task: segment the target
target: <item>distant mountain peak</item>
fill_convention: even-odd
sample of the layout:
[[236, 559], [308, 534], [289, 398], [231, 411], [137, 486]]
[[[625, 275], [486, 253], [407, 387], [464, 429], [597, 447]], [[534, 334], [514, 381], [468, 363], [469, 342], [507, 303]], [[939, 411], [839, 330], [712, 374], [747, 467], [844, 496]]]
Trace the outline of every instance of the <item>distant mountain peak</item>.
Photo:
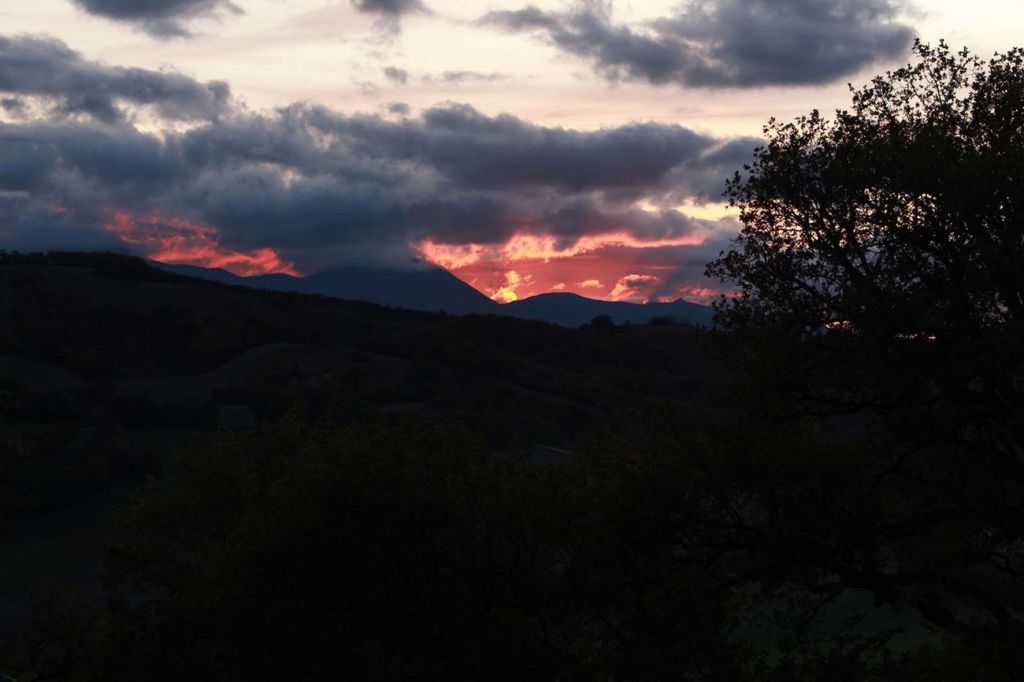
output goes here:
[[241, 286], [320, 295], [430, 312], [443, 311], [453, 314], [495, 314], [542, 321], [575, 328], [599, 315], [607, 315], [616, 323], [645, 324], [653, 317], [674, 317], [682, 322], [710, 326], [713, 309], [679, 299], [669, 303], [656, 302], [644, 304], [592, 299], [570, 292], [551, 292], [500, 305], [443, 268], [426, 263], [403, 268], [392, 268], [361, 265], [337, 266], [302, 278], [283, 274], [242, 277], [221, 269], [211, 269], [188, 265], [176, 265], [153, 262], [155, 266], [180, 274]]
[[288, 275], [264, 275], [249, 277], [241, 277], [219, 269], [208, 269], [195, 266], [153, 263], [158, 267], [181, 274], [232, 284], [272, 290], [316, 294], [342, 299], [364, 301], [389, 306], [432, 312], [443, 311], [455, 314], [484, 313], [499, 314], [500, 306], [472, 287], [442, 268], [427, 264], [401, 268], [391, 268], [360, 265], [349, 265], [334, 267], [301, 278]]
[[645, 324], [653, 317], [672, 317], [689, 324], [711, 326], [714, 311], [709, 307], [688, 302], [680, 298], [671, 302], [651, 302], [642, 304], [622, 301], [607, 301], [592, 299], [571, 292], [551, 292], [516, 301], [503, 306], [503, 312], [519, 318], [542, 320], [565, 326], [579, 326], [600, 315], [607, 315], [616, 323]]

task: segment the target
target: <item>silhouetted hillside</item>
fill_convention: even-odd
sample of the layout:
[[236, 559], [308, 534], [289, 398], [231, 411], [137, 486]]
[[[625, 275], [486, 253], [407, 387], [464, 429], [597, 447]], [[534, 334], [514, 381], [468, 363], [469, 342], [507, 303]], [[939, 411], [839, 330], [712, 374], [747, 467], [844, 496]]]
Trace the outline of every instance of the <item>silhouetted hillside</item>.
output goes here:
[[710, 326], [714, 312], [712, 308], [679, 300], [666, 303], [657, 302], [642, 304], [596, 300], [569, 293], [544, 294], [502, 305], [495, 302], [442, 268], [425, 264], [418, 264], [405, 269], [350, 267], [336, 268], [302, 278], [281, 274], [241, 277], [221, 269], [208, 269], [194, 266], [153, 263], [156, 267], [177, 273], [234, 285], [321, 295], [348, 300], [365, 301], [413, 310], [444, 311], [453, 314], [500, 314], [525, 319], [538, 320], [569, 327], [577, 327], [605, 314], [616, 323], [646, 324], [653, 316], [688, 324]]
[[579, 326], [601, 315], [607, 315], [615, 323], [645, 324], [654, 317], [677, 320], [682, 323], [711, 326], [715, 310], [708, 307], [687, 302], [681, 299], [669, 303], [654, 302], [643, 304], [595, 300], [570, 293], [549, 293], [509, 303], [502, 307], [503, 312], [519, 318], [541, 320], [566, 326]]
[[[147, 475], [166, 471], [174, 451], [190, 438], [222, 428], [242, 428], [282, 418], [292, 409], [335, 424], [403, 416], [461, 422], [481, 436], [493, 452], [536, 452], [541, 459], [576, 448], [582, 433], [593, 424], [618, 424], [629, 430], [635, 411], [688, 400], [708, 381], [710, 365], [691, 328], [641, 327], [604, 332], [572, 329], [496, 315], [455, 316], [382, 307], [375, 304], [233, 285], [241, 278], [204, 270], [202, 280], [152, 267], [141, 260], [118, 255], [65, 253], [29, 256], [6, 255], [0, 261], [0, 413], [5, 436], [31, 444], [32, 458], [19, 467], [15, 485], [20, 500], [14, 550], [22, 559], [0, 565], [0, 622], [23, 607], [27, 587], [51, 580], [61, 583], [93, 580], [99, 548], [108, 531], [110, 509]], [[435, 282], [450, 292], [480, 295], [443, 271], [413, 276], [408, 280]], [[39, 545], [42, 514], [57, 524], [53, 541]], [[81, 561], [47, 563], [53, 551], [81, 554]], [[326, 273], [315, 282], [348, 281], [354, 270]], [[283, 288], [304, 281], [275, 276], [268, 280]]]
[[282, 274], [241, 277], [221, 269], [207, 269], [195, 266], [162, 264], [156, 263], [157, 267], [178, 273], [228, 284], [261, 288], [271, 290], [323, 295], [346, 300], [363, 301], [384, 305], [431, 312], [444, 311], [454, 314], [500, 313], [499, 305], [442, 268], [421, 264], [415, 264], [403, 269], [387, 269], [351, 266], [332, 269], [301, 278]]

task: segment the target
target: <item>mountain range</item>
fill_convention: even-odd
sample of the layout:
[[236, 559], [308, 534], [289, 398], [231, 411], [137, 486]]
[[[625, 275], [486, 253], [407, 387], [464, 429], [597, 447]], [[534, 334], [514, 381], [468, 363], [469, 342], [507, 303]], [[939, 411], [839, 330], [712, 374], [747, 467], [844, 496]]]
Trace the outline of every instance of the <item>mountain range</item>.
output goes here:
[[568, 327], [576, 327], [605, 314], [617, 324], [644, 324], [654, 317], [698, 325], [711, 326], [714, 312], [712, 308], [678, 299], [670, 302], [635, 303], [592, 299], [570, 293], [547, 293], [500, 305], [441, 267], [420, 264], [407, 268], [377, 268], [362, 266], [349, 266], [330, 269], [305, 277], [277, 274], [243, 277], [224, 270], [153, 262], [155, 266], [175, 273], [228, 284], [272, 290], [322, 295], [340, 299], [364, 301], [395, 307], [432, 312], [443, 311], [452, 314], [491, 314], [543, 321]]

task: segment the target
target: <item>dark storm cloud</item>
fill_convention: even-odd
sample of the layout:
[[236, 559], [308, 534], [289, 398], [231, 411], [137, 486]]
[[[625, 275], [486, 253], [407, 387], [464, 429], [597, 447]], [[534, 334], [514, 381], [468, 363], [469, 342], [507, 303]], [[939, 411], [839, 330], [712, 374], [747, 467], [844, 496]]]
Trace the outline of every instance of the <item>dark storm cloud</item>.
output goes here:
[[131, 23], [157, 37], [182, 37], [190, 34], [186, 27], [187, 21], [203, 15], [210, 15], [217, 10], [240, 11], [230, 0], [70, 0], [86, 12], [113, 20]]
[[0, 241], [4, 248], [28, 252], [58, 249], [65, 250], [118, 250], [123, 248], [116, 236], [102, 229], [96, 221], [89, 219], [83, 220], [61, 208], [44, 206], [35, 202], [26, 194], [0, 191]]
[[67, 190], [72, 182], [80, 191], [71, 195], [81, 194], [89, 203], [100, 197], [130, 196], [140, 189], [148, 191], [160, 184], [174, 179], [178, 166], [173, 154], [154, 136], [129, 129], [87, 124], [73, 124], [65, 121], [21, 124], [0, 124], [0, 190], [18, 190], [43, 193], [57, 187]]
[[610, 80], [639, 80], [658, 85], [673, 84], [693, 86], [754, 87], [777, 85], [805, 85], [827, 83], [853, 73], [870, 64], [902, 55], [914, 36], [911, 28], [900, 22], [903, 6], [902, 0], [694, 0], [682, 6], [673, 16], [662, 18], [639, 28], [613, 23], [610, 2], [587, 0], [568, 12], [548, 12], [533, 7], [512, 11], [490, 12], [480, 22], [513, 33], [539, 34], [559, 49], [592, 62], [599, 73]]
[[120, 103], [153, 107], [161, 117], [177, 120], [193, 120], [212, 119], [226, 110], [230, 97], [230, 90], [225, 82], [201, 83], [185, 75], [134, 68], [111, 67], [87, 60], [57, 39], [21, 36], [13, 38], [0, 36], [0, 93], [17, 96], [36, 96], [52, 100], [54, 114], [84, 114], [102, 122], [115, 123], [124, 117]]
[[[237, 249], [273, 247], [304, 267], [319, 265], [329, 255], [370, 245], [385, 251], [426, 239], [447, 243], [495, 243], [521, 231], [555, 235], [566, 243], [591, 232], [629, 231], [641, 238], [660, 239], [688, 234], [699, 226], [675, 210], [641, 211], [633, 207], [634, 198], [653, 192], [674, 174], [684, 177], [701, 171], [685, 169], [721, 147], [716, 141], [676, 126], [646, 125], [586, 132], [536, 126], [509, 116], [487, 117], [463, 105], [432, 109], [415, 119], [394, 121], [372, 116], [344, 116], [319, 108], [296, 106], [269, 116], [236, 116], [158, 138], [123, 124], [117, 127], [70, 121], [0, 125], [0, 192], [23, 192], [35, 214], [46, 215], [47, 207], [61, 207], [60, 225], [74, 215], [82, 222], [101, 221], [105, 210], [182, 217], [217, 229], [225, 245]], [[624, 187], [633, 192], [628, 200], [619, 196]]]
[[565, 192], [647, 187], [655, 184], [680, 165], [699, 160], [704, 153], [715, 148], [718, 140], [680, 126], [657, 124], [633, 124], [590, 132], [538, 126], [509, 115], [489, 117], [466, 105], [451, 105], [425, 110], [420, 119], [395, 124], [376, 117], [342, 117], [323, 109], [310, 109], [307, 120], [324, 131], [334, 133], [355, 151], [399, 160], [420, 161], [461, 186], [479, 189], [497, 189], [513, 187], [553, 187]]
[[[466, 105], [445, 105], [403, 118], [345, 114], [301, 103], [262, 115], [231, 107], [217, 90], [180, 76], [100, 66], [85, 60], [58, 42], [36, 39], [2, 39], [0, 55], [0, 94], [49, 99], [61, 109], [91, 114], [70, 116], [31, 115], [41, 109], [11, 104], [22, 116], [0, 124], [0, 233], [7, 248], [108, 246], [119, 224], [111, 216], [136, 216], [151, 232], [160, 220], [183, 221], [172, 226], [180, 233], [191, 224], [214, 234], [225, 249], [273, 248], [304, 271], [336, 263], [347, 257], [410, 257], [410, 245], [427, 240], [446, 244], [500, 243], [518, 232], [555, 236], [563, 245], [594, 232], [629, 232], [641, 239], [679, 238], [703, 227], [672, 208], [666, 197], [673, 193], [691, 198], [717, 184], [726, 164], [740, 159], [742, 146], [674, 125], [634, 124], [588, 132], [541, 126], [508, 115], [488, 116]], [[187, 129], [141, 130], [117, 108], [122, 103], [152, 105], [163, 117], [195, 119]], [[653, 211], [636, 208], [642, 198], [655, 205]]]
[[[688, 233], [694, 226], [669, 212], [654, 220], [651, 213], [624, 209], [649, 186], [654, 188], [672, 173], [687, 174], [683, 167], [718, 149], [717, 141], [677, 126], [649, 125], [583, 132], [536, 126], [510, 116], [487, 117], [466, 106], [453, 105], [427, 110], [419, 118], [394, 121], [375, 116], [345, 116], [319, 107], [294, 106], [273, 117], [249, 117], [195, 129], [175, 140], [174, 147], [189, 170], [189, 195], [182, 205], [204, 208], [204, 218], [223, 228], [241, 247], [262, 244], [308, 248], [327, 242], [426, 239], [458, 243], [501, 241], [517, 231], [526, 230], [572, 238], [597, 230], [629, 230], [654, 238]], [[628, 200], [618, 196], [626, 188], [632, 193]]]
[[154, 136], [128, 128], [73, 121], [0, 124], [0, 238], [7, 248], [28, 250], [51, 248], [108, 248], [119, 243], [113, 234], [103, 229], [105, 210], [110, 207], [136, 205], [142, 196], [154, 196], [180, 177], [181, 168], [175, 153]]

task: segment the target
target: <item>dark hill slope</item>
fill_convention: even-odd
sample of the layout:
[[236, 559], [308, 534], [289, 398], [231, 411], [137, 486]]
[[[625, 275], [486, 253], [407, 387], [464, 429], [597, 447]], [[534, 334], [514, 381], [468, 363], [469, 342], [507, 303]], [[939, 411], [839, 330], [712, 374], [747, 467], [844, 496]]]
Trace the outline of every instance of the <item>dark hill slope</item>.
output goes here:
[[24, 445], [31, 456], [0, 469], [0, 533], [13, 512], [10, 561], [0, 562], [0, 627], [24, 614], [30, 590], [52, 585], [95, 587], [101, 546], [112, 537], [111, 514], [145, 478], [172, 470], [175, 450], [220, 428], [238, 428], [278, 419], [295, 410], [322, 424], [391, 420], [397, 415], [465, 424], [495, 452], [521, 451], [562, 459], [593, 425], [633, 433], [646, 422], [637, 415], [664, 414], [667, 407], [685, 412], [711, 378], [711, 365], [692, 328], [639, 326], [606, 330], [573, 329], [496, 315], [457, 316], [403, 310], [321, 296], [248, 288], [175, 274], [132, 258], [103, 254], [12, 255], [0, 253], [0, 438]]
[[[679, 400], [693, 393], [695, 368], [708, 366], [708, 357], [695, 342], [695, 330], [684, 327], [667, 331], [676, 341], [651, 344], [643, 330], [576, 330], [495, 315], [454, 316], [394, 309], [361, 302], [228, 285], [167, 272], [132, 258], [100, 254], [55, 254], [45, 257], [7, 256], [0, 264], [0, 314], [8, 321], [0, 329], [0, 368], [24, 361], [20, 376], [34, 368], [50, 367], [119, 396], [125, 383], [209, 375], [250, 350], [276, 344], [306, 347], [307, 364], [290, 358], [282, 368], [262, 364], [249, 375], [237, 368], [230, 373], [234, 404], [278, 402], [293, 394], [317, 394], [309, 386], [333, 385], [349, 402], [390, 409], [398, 405], [414, 405], [461, 416], [470, 412], [494, 421], [508, 407], [505, 430], [527, 433], [532, 422], [522, 411], [542, 413], [549, 399], [588, 413], [656, 400]], [[533, 396], [525, 401], [498, 404], [511, 394]], [[570, 435], [559, 426], [560, 439]]]
[[281, 274], [241, 277], [221, 269], [209, 269], [185, 265], [156, 264], [160, 269], [228, 284], [247, 286], [271, 290], [323, 295], [346, 300], [364, 301], [390, 306], [431, 312], [444, 311], [454, 314], [496, 314], [500, 312], [500, 306], [444, 269], [423, 265], [414, 266], [404, 269], [388, 269], [352, 266], [332, 269], [302, 278]]
[[689, 324], [710, 326], [714, 312], [711, 308], [687, 302], [681, 299], [666, 303], [653, 302], [645, 304], [596, 300], [569, 293], [552, 293], [540, 295], [506, 304], [502, 311], [518, 318], [541, 320], [566, 326], [579, 326], [600, 315], [607, 315], [616, 323], [644, 324], [654, 317], [668, 318]]
[[444, 269], [423, 264], [405, 269], [350, 267], [332, 269], [303, 278], [281, 274], [241, 277], [221, 269], [207, 269], [195, 266], [154, 263], [160, 269], [228, 284], [272, 290], [317, 294], [348, 300], [366, 301], [394, 307], [425, 311], [443, 311], [453, 314], [500, 314], [523, 319], [538, 320], [569, 327], [577, 327], [600, 315], [607, 315], [616, 323], [645, 324], [653, 317], [672, 319], [682, 323], [705, 326], [711, 326], [713, 312], [712, 308], [679, 300], [667, 303], [642, 304], [596, 300], [569, 293], [543, 294], [501, 306]]

